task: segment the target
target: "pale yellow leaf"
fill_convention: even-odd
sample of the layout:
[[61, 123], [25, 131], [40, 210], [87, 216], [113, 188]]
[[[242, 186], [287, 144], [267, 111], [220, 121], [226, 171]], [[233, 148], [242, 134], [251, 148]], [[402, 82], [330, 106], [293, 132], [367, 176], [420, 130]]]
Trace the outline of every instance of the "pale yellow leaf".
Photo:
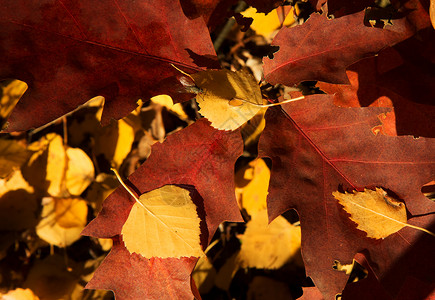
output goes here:
[[17, 288], [17, 289], [9, 291], [5, 294], [0, 293], [0, 299], [5, 300], [39, 300], [39, 297], [38, 297], [34, 294], [32, 290], [28, 289]]
[[291, 224], [282, 216], [278, 216], [275, 220], [268, 224], [267, 210], [263, 210], [253, 215], [251, 220], [247, 224], [244, 234], [239, 237], [241, 244], [241, 249], [238, 256], [238, 260], [241, 267], [248, 268], [271, 269], [278, 269], [293, 258], [297, 258], [300, 252], [301, 238], [301, 231], [299, 226], [295, 226]]
[[137, 203], [133, 205], [128, 218], [123, 227], [121, 233], [124, 243], [129, 252], [139, 254], [146, 258], [157, 257], [163, 258], [172, 257], [180, 257], [201, 256], [202, 252], [200, 241], [200, 220], [196, 211], [196, 206], [191, 199], [189, 191], [173, 185], [167, 185], [163, 187], [141, 195], [139, 199], [143, 206]]
[[60, 196], [64, 196], [64, 190], [62, 185], [65, 178], [65, 173], [67, 161], [66, 160], [66, 153], [62, 137], [54, 133], [50, 133], [45, 136], [46, 139], [49, 143], [48, 148], [48, 153], [46, 169], [46, 175], [45, 179], [48, 184], [47, 193], [54, 197]]
[[430, 17], [433, 28], [435, 29], [435, 0], [430, 0], [430, 10], [429, 8], [430, 13]]
[[126, 157], [130, 151], [134, 138], [135, 133], [133, 129], [127, 122], [123, 120], [118, 120], [120, 121], [113, 122], [100, 130], [95, 138], [96, 139], [94, 151], [96, 156], [103, 154], [106, 159], [114, 164], [116, 168], [119, 168], [123, 161]]
[[66, 173], [66, 187], [71, 195], [80, 195], [89, 185], [93, 181], [94, 177], [94, 168], [92, 160], [88, 156], [84, 151], [78, 148], [69, 148], [65, 151], [68, 158], [68, 167]]
[[22, 230], [34, 227], [37, 223], [38, 200], [33, 188], [24, 179], [20, 171], [21, 170], [16, 170], [6, 179], [0, 179], [0, 231], [5, 231]]
[[235, 72], [224, 69], [220, 70], [204, 71], [191, 75], [197, 86], [201, 88], [203, 92], [198, 94], [196, 99], [200, 108], [199, 113], [209, 120], [214, 128], [222, 130], [234, 130], [240, 127], [257, 114], [261, 110], [266, 109], [257, 105], [263, 105], [263, 102], [259, 86], [252, 75], [245, 69]]
[[3, 178], [9, 175], [15, 168], [19, 168], [23, 164], [24, 164], [29, 157], [31, 153], [23, 146], [14, 140], [10, 140], [0, 139], [0, 178]]
[[388, 196], [386, 192], [381, 188], [376, 188], [376, 190], [365, 189], [364, 192], [353, 191], [353, 194], [345, 192], [344, 194], [337, 191], [332, 193], [333, 195], [350, 215], [350, 219], [358, 225], [357, 228], [367, 233], [367, 237], [376, 239], [385, 238], [406, 226], [407, 218], [405, 204], [394, 199]]
[[84, 228], [86, 224], [87, 212], [87, 206], [85, 201], [80, 199], [58, 198], [43, 198], [43, 207], [41, 215], [42, 218], [36, 228], [36, 233], [40, 238], [53, 245], [60, 247], [64, 247], [72, 244], [81, 237], [80, 233]]
[[13, 80], [6, 85], [2, 86], [0, 104], [0, 119], [7, 119], [18, 101], [22, 95], [23, 95], [27, 88], [27, 83], [17, 80]]
[[250, 216], [251, 215], [263, 210], [266, 209], [266, 200], [268, 193], [268, 189], [270, 177], [270, 171], [263, 159], [257, 159], [252, 161], [244, 168], [238, 171], [235, 176], [236, 190], [236, 195], [240, 208], [244, 208]]
[[[281, 23], [278, 15], [278, 11], [276, 8], [267, 14], [263, 13], [258, 13], [256, 9], [252, 7], [250, 7], [241, 14], [245, 17], [254, 19], [250, 27], [252, 29], [259, 35], [261, 35], [267, 38], [271, 38], [274, 32], [281, 28]], [[287, 15], [283, 25], [288, 26], [295, 22], [293, 15], [293, 11], [290, 11]]]
[[209, 292], [213, 288], [216, 275], [216, 270], [206, 255], [203, 255], [198, 261], [192, 274], [192, 277], [197, 287], [201, 294], [205, 294]]

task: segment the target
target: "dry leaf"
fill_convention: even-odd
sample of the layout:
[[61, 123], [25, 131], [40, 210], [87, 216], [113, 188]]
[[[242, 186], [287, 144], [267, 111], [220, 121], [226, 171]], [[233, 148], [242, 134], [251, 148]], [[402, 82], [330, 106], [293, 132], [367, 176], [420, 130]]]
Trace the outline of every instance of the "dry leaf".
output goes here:
[[263, 210], [253, 215], [251, 220], [247, 224], [245, 233], [239, 237], [241, 242], [241, 249], [238, 256], [238, 260], [241, 267], [248, 268], [271, 269], [275, 269], [279, 268], [289, 261], [299, 253], [301, 244], [301, 230], [299, 226], [295, 226], [291, 224], [282, 216], [278, 216], [275, 220], [268, 224], [267, 210]]
[[267, 39], [271, 39], [278, 29], [282, 27], [280, 25], [289, 26], [295, 22], [293, 11], [289, 12], [286, 17], [282, 25], [279, 18], [277, 9], [273, 10], [267, 14], [263, 13], [258, 13], [256, 8], [250, 7], [241, 13], [244, 17], [249, 18], [253, 18], [253, 22], [250, 26], [251, 29], [255, 30], [256, 34], [264, 36]]
[[21, 230], [34, 227], [37, 222], [37, 209], [38, 211], [37, 197], [34, 193], [34, 189], [25, 181], [19, 169], [17, 170], [7, 179], [0, 179], [0, 231], [6, 231]]
[[266, 209], [266, 201], [270, 177], [270, 171], [263, 159], [257, 159], [251, 162], [250, 162], [248, 166], [238, 171], [235, 177], [236, 185], [236, 195], [240, 208], [244, 208], [247, 212], [250, 215]]
[[90, 159], [84, 151], [78, 148], [69, 148], [65, 151], [68, 158], [68, 167], [66, 173], [66, 187], [71, 195], [78, 195], [82, 194], [85, 189], [90, 185], [94, 178], [94, 168], [92, 160]]
[[32, 290], [28, 289], [16, 288], [18, 289], [8, 291], [7, 294], [4, 294], [0, 293], [0, 299], [5, 300], [39, 300], [39, 298], [34, 294]]
[[65, 172], [67, 165], [66, 157], [66, 153], [62, 137], [53, 133], [49, 133], [45, 137], [48, 142], [48, 153], [46, 169], [46, 175], [45, 180], [48, 184], [47, 193], [54, 197], [59, 196], [64, 196], [63, 184], [65, 179]]
[[2, 87], [0, 103], [0, 118], [4, 120], [8, 118], [13, 109], [20, 98], [23, 95], [27, 88], [27, 84], [25, 82], [17, 80], [13, 80], [6, 85]]
[[42, 299], [47, 300], [69, 299], [69, 297], [80, 277], [81, 266], [76, 263], [72, 260], [65, 261], [65, 256], [60, 254], [53, 254], [41, 260], [36, 260], [29, 272], [25, 282], [24, 282], [23, 286], [29, 288]]
[[96, 141], [94, 150], [96, 156], [103, 154], [108, 161], [113, 163], [116, 168], [119, 168], [123, 161], [126, 157], [130, 151], [134, 140], [135, 133], [133, 129], [125, 120], [120, 120], [116, 122], [112, 122], [107, 126], [101, 129], [98, 134], [95, 138]]
[[19, 168], [23, 164], [24, 164], [29, 157], [31, 153], [25, 149], [22, 145], [15, 141], [11, 140], [0, 139], [0, 178], [4, 178], [10, 174], [14, 168]]
[[434, 29], [435, 29], [435, 0], [430, 0], [430, 7], [429, 9], [431, 22]]
[[358, 225], [357, 228], [367, 233], [367, 237], [376, 239], [385, 238], [405, 227], [407, 222], [406, 209], [404, 203], [398, 201], [388, 196], [386, 192], [381, 188], [376, 188], [375, 191], [367, 189], [362, 192], [354, 191], [353, 194], [345, 192], [344, 194], [339, 192], [333, 192], [333, 195], [350, 215], [350, 219]]
[[150, 100], [154, 103], [159, 104], [165, 107], [171, 112], [178, 116], [181, 120], [185, 121], [189, 120], [189, 118], [186, 113], [185, 113], [181, 104], [182, 103], [178, 103], [174, 104], [172, 99], [170, 96], [166, 95], [157, 95], [159, 96], [152, 97]]
[[141, 255], [146, 258], [157, 257], [163, 258], [172, 257], [181, 257], [200, 256], [203, 254], [200, 243], [200, 220], [197, 214], [196, 206], [191, 199], [189, 191], [185, 189], [172, 185], [167, 185], [160, 188], [144, 194], [140, 196], [139, 200], [146, 208], [137, 203], [133, 205], [128, 218], [123, 227], [121, 234], [126, 247], [130, 253], [136, 253]]
[[245, 69], [235, 72], [224, 69], [217, 71], [204, 71], [191, 75], [198, 87], [202, 89], [202, 93], [198, 94], [197, 99], [200, 108], [199, 113], [208, 119], [214, 128], [222, 130], [235, 130], [241, 126], [257, 114], [257, 113], [265, 108], [254, 105], [262, 105], [263, 102], [259, 86], [252, 75]]
[[198, 289], [201, 294], [205, 294], [209, 292], [213, 288], [216, 275], [216, 270], [213, 266], [208, 257], [204, 254], [198, 261], [192, 274], [192, 277]]
[[43, 201], [42, 219], [37, 226], [36, 231], [37, 235], [42, 239], [51, 244], [60, 247], [64, 247], [72, 244], [81, 237], [81, 232], [84, 228], [86, 224], [88, 211], [86, 203], [84, 200], [73, 198], [49, 198], [45, 197]]
[[96, 176], [95, 180], [91, 185], [89, 189], [86, 194], [86, 199], [97, 213], [101, 210], [101, 206], [103, 202], [119, 185], [118, 181], [114, 175], [104, 173], [100, 173]]

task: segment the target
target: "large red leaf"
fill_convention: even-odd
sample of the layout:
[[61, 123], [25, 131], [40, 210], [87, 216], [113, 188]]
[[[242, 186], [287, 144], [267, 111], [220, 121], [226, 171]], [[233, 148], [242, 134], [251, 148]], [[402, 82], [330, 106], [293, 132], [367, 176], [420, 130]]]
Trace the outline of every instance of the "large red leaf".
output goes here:
[[347, 83], [346, 67], [365, 57], [373, 55], [384, 48], [399, 42], [413, 35], [416, 29], [420, 29], [430, 25], [428, 17], [419, 10], [411, 14], [417, 14], [425, 20], [418, 23], [412, 22], [405, 18], [393, 20], [393, 26], [388, 26], [384, 29], [368, 27], [364, 25], [364, 12], [357, 13], [340, 18], [329, 20], [325, 15], [313, 14], [304, 25], [291, 28], [282, 28], [273, 41], [274, 45], [280, 46], [280, 50], [275, 55], [274, 59], [265, 58], [264, 67], [265, 80], [273, 84], [279, 83], [291, 86], [302, 81], [311, 80], [319, 80], [334, 83]]
[[102, 289], [111, 290], [115, 293], [116, 299], [193, 299], [194, 295], [199, 299], [199, 294], [194, 285], [191, 286], [191, 274], [198, 258], [194, 257], [170, 258], [163, 259], [154, 257], [149, 259], [144, 258], [137, 254], [130, 254], [120, 239], [115, 237], [113, 246], [111, 251], [97, 270], [92, 279], [85, 287], [89, 289]]
[[60, 1], [48, 0], [3, 0], [1, 4], [0, 17], [0, 79], [15, 78], [27, 82], [29, 88], [17, 105], [10, 118], [8, 131], [23, 130], [42, 125], [74, 109], [94, 96], [102, 95], [106, 99], [102, 122], [106, 125], [111, 118], [121, 118], [135, 108], [135, 104], [139, 98], [147, 99], [152, 96], [163, 93], [172, 95], [178, 89], [174, 75], [180, 74], [169, 63], [173, 63], [186, 69], [197, 70], [209, 61], [200, 57], [216, 55], [207, 29], [202, 19], [190, 20], [185, 17], [178, 2], [169, 0], [149, 1], [121, 1], [113, 0], [94, 2], [79, 0], [64, 0]]
[[[335, 294], [343, 291], [348, 276], [331, 268], [335, 259], [344, 264], [350, 264], [355, 254], [365, 249], [372, 267], [379, 278], [390, 275], [389, 280], [383, 283], [385, 289], [391, 294], [397, 293], [397, 287], [402, 285], [407, 276], [412, 276], [423, 281], [433, 280], [433, 274], [429, 271], [434, 261], [428, 253], [435, 245], [435, 238], [414, 229], [405, 228], [383, 240], [370, 239], [351, 222], [333, 197], [332, 192], [338, 190], [360, 190], [366, 188], [382, 187], [390, 191], [405, 202], [410, 218], [409, 223], [428, 228], [435, 218], [431, 213], [435, 211], [435, 204], [422, 195], [420, 188], [435, 177], [435, 140], [422, 138], [416, 139], [408, 136], [394, 137], [372, 133], [372, 128], [378, 124], [378, 115], [385, 112], [386, 108], [340, 108], [333, 105], [333, 95], [314, 95], [303, 101], [283, 105], [283, 109], [273, 109], [266, 113], [266, 128], [260, 139], [259, 154], [272, 158], [272, 170], [268, 200], [268, 207], [270, 220], [293, 207], [299, 212], [302, 229], [302, 251], [307, 272], [326, 299], [332, 299]], [[418, 249], [412, 246], [419, 244]]]
[[[204, 199], [205, 218], [208, 234], [207, 240], [211, 238], [217, 227], [222, 221], [244, 221], [241, 217], [234, 193], [234, 164], [243, 151], [243, 142], [239, 131], [228, 132], [216, 130], [210, 126], [208, 120], [200, 119], [194, 124], [168, 137], [162, 144], [158, 143], [152, 146], [152, 153], [145, 163], [129, 177], [130, 185], [137, 190], [139, 195], [168, 184], [193, 185]], [[102, 210], [97, 217], [84, 230], [82, 234], [108, 238], [120, 234], [123, 225], [127, 218], [134, 201], [124, 188], [120, 187], [105, 200]]]
[[435, 98], [435, 76], [433, 72], [435, 57], [435, 32], [430, 27], [415, 36], [393, 47], [384, 50], [378, 56], [362, 60], [348, 68], [347, 75], [351, 85], [337, 85], [319, 82], [318, 86], [324, 91], [331, 94], [336, 93], [336, 105], [349, 107], [356, 106], [371, 106], [394, 107], [394, 113], [387, 113], [383, 121], [386, 133], [390, 134], [435, 137], [435, 125], [433, 121], [435, 117], [435, 106], [432, 105]]
[[[194, 202], [198, 208], [198, 214], [203, 221], [201, 231], [201, 243], [204, 250], [211, 239], [219, 224], [224, 221], [243, 221], [234, 195], [234, 163], [243, 152], [243, 142], [239, 131], [229, 132], [216, 130], [210, 126], [208, 120], [201, 119], [192, 125], [170, 136], [161, 144], [152, 145], [152, 153], [145, 163], [129, 177], [129, 184], [139, 195], [168, 184], [177, 184], [194, 186], [202, 197], [195, 197]], [[148, 260], [135, 254], [130, 255], [121, 242], [105, 260], [102, 270], [97, 271], [97, 279], [92, 281], [88, 288], [94, 288], [111, 289], [123, 294], [128, 293], [142, 292], [150, 288], [150, 282], [158, 281], [158, 285], [163, 285], [175, 279], [170, 275], [174, 272], [188, 278], [197, 258], [173, 259], [154, 259]], [[104, 201], [102, 211], [88, 225], [81, 234], [104, 238], [119, 236], [133, 204], [134, 200], [123, 187], [119, 187]], [[139, 287], [130, 284], [124, 285], [125, 278], [113, 278], [113, 272], [107, 270], [116, 270], [117, 266], [123, 262], [133, 266], [128, 277], [140, 276], [144, 271], [147, 277], [139, 282], [135, 282]], [[157, 263], [159, 276], [149, 271], [147, 266], [153, 266]], [[178, 290], [182, 286], [186, 287], [186, 282], [168, 284], [171, 288], [175, 285]], [[174, 299], [185, 299], [178, 294]]]

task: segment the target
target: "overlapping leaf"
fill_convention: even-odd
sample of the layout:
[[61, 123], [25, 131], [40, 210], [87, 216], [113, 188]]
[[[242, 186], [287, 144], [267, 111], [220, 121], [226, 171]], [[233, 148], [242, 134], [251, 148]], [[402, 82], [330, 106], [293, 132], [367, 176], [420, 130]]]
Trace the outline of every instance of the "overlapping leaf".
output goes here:
[[[205, 247], [213, 235], [219, 224], [225, 220], [242, 221], [234, 193], [233, 169], [236, 160], [242, 151], [243, 145], [239, 131], [227, 132], [213, 129], [204, 118], [187, 128], [168, 137], [162, 144], [158, 143], [152, 146], [151, 154], [147, 161], [129, 178], [131, 185], [140, 195], [168, 184], [173, 184], [194, 186], [199, 193], [193, 200], [197, 207], [198, 215], [204, 222], [201, 226], [201, 245]], [[156, 279], [162, 287], [166, 284], [170, 286], [181, 284], [185, 288], [190, 285], [190, 275], [197, 258], [168, 258], [164, 259], [156, 258], [147, 259], [128, 252], [121, 241], [111, 253], [88, 287], [97, 288], [110, 288], [121, 297], [127, 293], [135, 294], [137, 289], [144, 293], [151, 293]], [[135, 202], [122, 186], [107, 198], [99, 215], [84, 229], [83, 234], [103, 238], [113, 237], [119, 235], [132, 207]], [[128, 286], [123, 286], [124, 278], [113, 278], [113, 271], [107, 271], [125, 262], [139, 274], [146, 272], [148, 279]], [[169, 273], [176, 272], [183, 275], [184, 281], [179, 283], [174, 283], [171, 273], [163, 276], [142, 269], [143, 265], [153, 264], [154, 261], [158, 261], [159, 268]], [[176, 298], [183, 298], [186, 292], [177, 286]], [[130, 272], [128, 276], [139, 276]], [[173, 290], [167, 289], [170, 296]]]
[[[149, 2], [129, 2], [108, 1], [93, 3], [78, 0], [58, 1], [26, 1], [4, 0], [0, 12], [0, 79], [15, 78], [26, 82], [29, 88], [17, 105], [10, 117], [8, 131], [23, 130], [42, 125], [74, 109], [91, 98], [100, 95], [105, 97], [105, 107], [101, 122], [106, 125], [111, 118], [119, 119], [134, 109], [138, 98], [148, 99], [152, 96], [163, 93], [170, 94], [175, 92], [177, 88], [175, 77], [177, 71], [171, 67], [170, 61], [194, 71], [200, 67], [211, 66], [209, 57], [215, 55], [206, 26], [201, 19], [188, 20], [184, 15], [178, 2], [169, 1]], [[200, 57], [204, 55], [209, 56], [205, 60]]]
[[[429, 235], [405, 228], [387, 238], [380, 243], [367, 238], [356, 229], [354, 225], [342, 211], [339, 205], [332, 195], [334, 190], [357, 190], [366, 187], [382, 187], [395, 193], [399, 199], [403, 200], [411, 217], [408, 223], [427, 228], [435, 219], [429, 213], [435, 211], [435, 204], [423, 196], [420, 191], [421, 186], [433, 179], [435, 166], [434, 141], [430, 139], [406, 137], [392, 137], [373, 134], [371, 128], [378, 123], [378, 116], [386, 109], [376, 108], [339, 108], [334, 106], [332, 96], [324, 95], [315, 95], [304, 101], [284, 105], [283, 110], [273, 109], [266, 114], [266, 128], [260, 140], [260, 154], [271, 158], [273, 162], [268, 201], [269, 218], [273, 219], [291, 207], [299, 211], [302, 229], [302, 250], [307, 272], [326, 299], [332, 298], [344, 288], [347, 278], [345, 274], [333, 270], [331, 266], [334, 259], [344, 263], [350, 263], [354, 255], [362, 249], [367, 249], [370, 256], [370, 263], [377, 266], [376, 273], [378, 277], [386, 276], [394, 279], [383, 283], [386, 290], [394, 296], [397, 292], [396, 287], [402, 285], [406, 279], [405, 274], [427, 281], [426, 277], [433, 276], [424, 271], [432, 260], [426, 250], [435, 246], [435, 239]], [[417, 249], [411, 245], [418, 241], [421, 246]], [[394, 266], [401, 272], [389, 273]], [[408, 260], [402, 260], [401, 256], [409, 254]]]
[[[429, 26], [429, 22], [414, 23], [405, 18], [393, 20], [393, 26], [388, 26], [384, 29], [368, 27], [364, 25], [364, 12], [354, 14], [336, 19], [329, 20], [325, 15], [313, 14], [305, 24], [294, 28], [282, 28], [275, 38], [272, 44], [280, 46], [280, 50], [275, 55], [274, 59], [265, 59], [264, 66], [265, 79], [271, 83], [280, 83], [291, 86], [305, 80], [319, 80], [334, 83], [347, 83], [347, 78], [345, 73], [346, 67], [363, 58], [373, 55], [385, 47], [395, 44], [413, 35], [416, 30]], [[428, 20], [427, 14], [422, 16], [423, 20]], [[417, 10], [414, 14], [420, 16], [421, 11]]]

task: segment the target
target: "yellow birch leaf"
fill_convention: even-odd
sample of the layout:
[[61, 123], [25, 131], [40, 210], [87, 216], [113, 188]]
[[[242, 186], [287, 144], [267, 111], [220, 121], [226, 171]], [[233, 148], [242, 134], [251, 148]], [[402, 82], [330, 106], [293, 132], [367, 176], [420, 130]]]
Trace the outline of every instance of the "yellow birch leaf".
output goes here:
[[0, 231], [5, 231], [22, 230], [34, 227], [37, 223], [37, 216], [38, 206], [37, 195], [35, 195], [34, 190], [24, 179], [20, 171], [21, 170], [15, 170], [8, 179], [0, 179]]
[[[258, 13], [256, 8], [250, 7], [241, 14], [245, 17], [254, 19], [250, 27], [252, 29], [259, 35], [261, 35], [266, 38], [270, 38], [274, 32], [281, 28], [281, 23], [279, 18], [277, 9], [273, 10], [267, 14], [263, 13]], [[293, 15], [293, 11], [290, 11], [287, 15], [284, 21], [283, 26], [289, 26], [295, 22]]]
[[7, 119], [18, 101], [27, 89], [27, 83], [17, 80], [13, 80], [6, 85], [2, 86], [0, 103], [0, 119]]
[[29, 157], [31, 153], [24, 147], [14, 140], [10, 140], [0, 139], [0, 178], [3, 178], [9, 175], [15, 168], [19, 168], [23, 164], [24, 164]]
[[430, 13], [430, 17], [433, 28], [435, 29], [435, 0], [430, 0], [430, 10], [429, 8]]
[[333, 195], [350, 215], [350, 219], [357, 224], [357, 228], [367, 233], [367, 237], [376, 239], [385, 238], [406, 226], [407, 218], [405, 204], [394, 199], [388, 196], [386, 192], [381, 188], [376, 188], [376, 190], [365, 189], [364, 192], [355, 191], [353, 193], [341, 193], [337, 191], [332, 193]]
[[140, 196], [139, 200], [142, 205], [135, 203], [132, 208], [126, 222], [123, 226], [121, 233], [124, 243], [129, 252], [139, 254], [146, 258], [157, 257], [163, 258], [172, 257], [181, 257], [200, 256], [203, 254], [200, 243], [200, 220], [196, 211], [196, 206], [191, 199], [188, 190], [172, 185], [167, 185], [160, 188], [144, 194]]
[[168, 95], [157, 95], [159, 96], [152, 97], [150, 100], [155, 103], [159, 104], [165, 107], [170, 111], [176, 115], [182, 120], [187, 121], [189, 118], [186, 113], [185, 113], [181, 104], [182, 103], [178, 103], [174, 104], [172, 98]]
[[114, 164], [116, 168], [120, 167], [123, 161], [130, 151], [134, 140], [135, 133], [133, 129], [125, 120], [121, 120], [113, 122], [107, 126], [101, 129], [95, 137], [96, 143], [94, 150], [96, 156], [103, 154], [106, 159]]
[[216, 275], [216, 270], [206, 255], [203, 255], [198, 261], [192, 274], [192, 277], [197, 287], [201, 294], [205, 294], [209, 292], [213, 288]]
[[87, 206], [85, 201], [80, 199], [58, 198], [50, 198], [46, 197], [43, 200], [42, 218], [36, 228], [36, 232], [39, 237], [50, 244], [60, 247], [64, 247], [72, 244], [81, 237], [80, 233], [84, 228], [86, 224], [87, 212]]
[[268, 193], [268, 189], [270, 177], [270, 171], [263, 159], [257, 159], [250, 162], [248, 166], [238, 171], [235, 177], [236, 185], [236, 195], [240, 208], [244, 208], [250, 216], [251, 215], [266, 209], [266, 200]]
[[62, 137], [54, 133], [50, 133], [45, 137], [49, 143], [48, 148], [48, 153], [46, 169], [46, 175], [45, 180], [49, 183], [47, 190], [48, 194], [54, 197], [59, 196], [63, 196], [64, 189], [62, 185], [65, 178], [65, 171], [67, 162], [66, 159], [66, 153]]
[[66, 187], [71, 195], [80, 195], [90, 184], [94, 178], [94, 168], [92, 160], [88, 156], [84, 151], [78, 148], [69, 148], [65, 151], [68, 158], [68, 167], [66, 173]]
[[34, 294], [32, 290], [28, 289], [16, 288], [18, 289], [8, 291], [8, 292], [9, 293], [5, 294], [0, 293], [0, 299], [5, 300], [39, 300], [39, 297], [38, 297]]
[[241, 242], [241, 248], [238, 256], [238, 260], [241, 267], [248, 268], [271, 269], [278, 269], [293, 258], [296, 258], [300, 250], [301, 240], [301, 230], [299, 226], [295, 226], [291, 224], [283, 217], [279, 216], [268, 225], [268, 220], [267, 211], [264, 210], [253, 215], [251, 220], [247, 224], [244, 234], [239, 237]]
[[197, 97], [197, 101], [200, 108], [199, 113], [209, 120], [214, 128], [222, 130], [235, 130], [252, 118], [260, 111], [266, 108], [257, 105], [263, 105], [263, 102], [259, 86], [252, 75], [245, 69], [235, 72], [224, 69], [220, 70], [203, 71], [191, 75], [197, 86], [203, 90]]

